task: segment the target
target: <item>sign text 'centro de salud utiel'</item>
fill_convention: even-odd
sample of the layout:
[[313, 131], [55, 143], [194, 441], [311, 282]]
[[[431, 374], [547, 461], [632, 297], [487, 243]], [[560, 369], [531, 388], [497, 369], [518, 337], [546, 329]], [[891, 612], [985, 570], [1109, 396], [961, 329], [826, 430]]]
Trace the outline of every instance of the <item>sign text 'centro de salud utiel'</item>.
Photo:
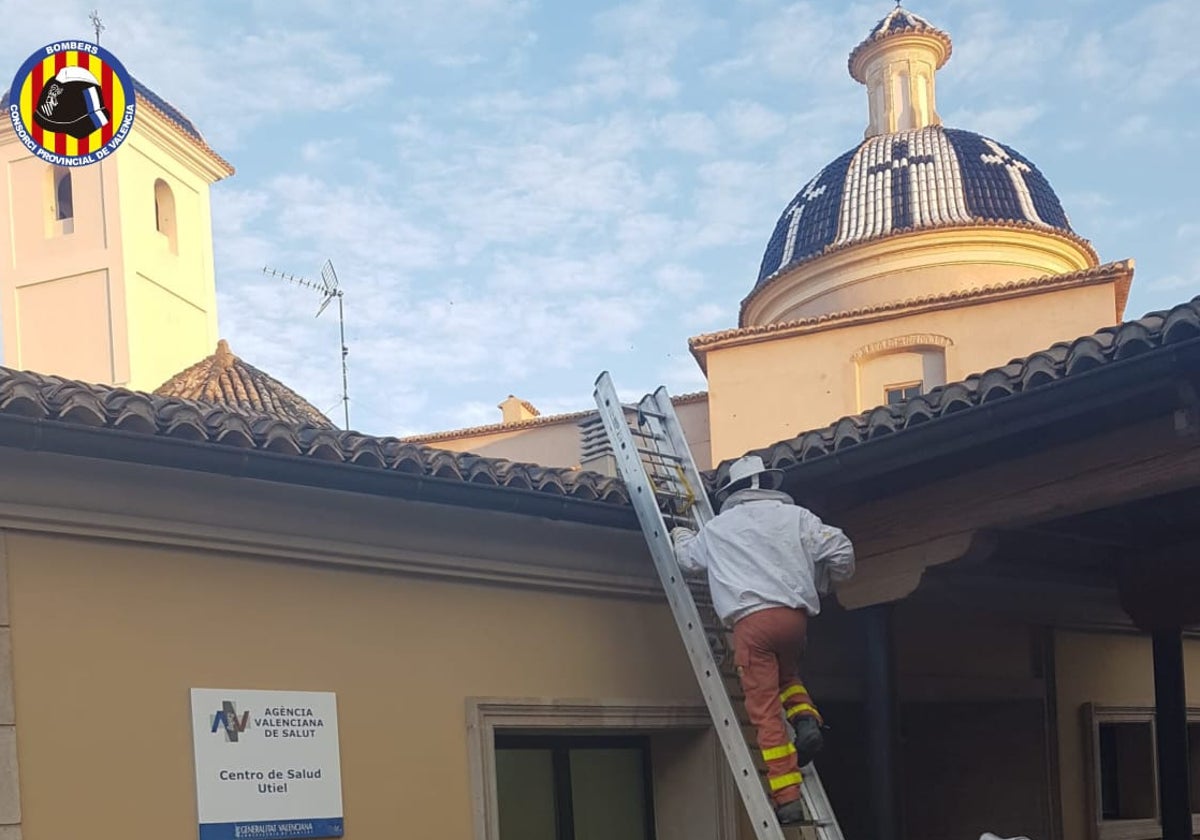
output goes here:
[[211, 689], [193, 688], [191, 698], [200, 840], [282, 840], [286, 838], [320, 838], [344, 836], [336, 698], [334, 693]]

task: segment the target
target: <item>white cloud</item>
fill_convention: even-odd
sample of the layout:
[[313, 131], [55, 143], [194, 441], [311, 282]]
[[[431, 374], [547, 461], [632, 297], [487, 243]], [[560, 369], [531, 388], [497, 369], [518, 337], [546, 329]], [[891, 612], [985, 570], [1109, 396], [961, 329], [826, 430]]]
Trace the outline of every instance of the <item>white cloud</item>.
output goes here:
[[753, 144], [774, 138], [783, 133], [787, 127], [787, 119], [781, 114], [757, 102], [741, 100], [728, 103], [722, 111], [722, 122], [733, 135], [740, 141]]
[[1039, 102], [1021, 105], [996, 106], [980, 110], [958, 108], [948, 113], [945, 118], [948, 125], [959, 126], [968, 126], [973, 131], [1005, 141], [1016, 141], [1044, 114], [1047, 107]]
[[718, 132], [715, 124], [707, 115], [696, 112], [675, 112], [666, 114], [657, 120], [655, 127], [657, 135], [665, 148], [700, 155], [711, 155], [718, 149]]
[[1140, 102], [1155, 101], [1171, 95], [1183, 85], [1195, 89], [1195, 81], [1200, 74], [1200, 53], [1195, 49], [1194, 28], [1195, 6], [1190, 0], [1161, 0], [1157, 2], [1123, 7], [1134, 11], [1129, 17], [1102, 30], [1092, 30], [1082, 37], [1070, 67], [1076, 80], [1092, 83], [1097, 94], [1109, 99], [1134, 99]]

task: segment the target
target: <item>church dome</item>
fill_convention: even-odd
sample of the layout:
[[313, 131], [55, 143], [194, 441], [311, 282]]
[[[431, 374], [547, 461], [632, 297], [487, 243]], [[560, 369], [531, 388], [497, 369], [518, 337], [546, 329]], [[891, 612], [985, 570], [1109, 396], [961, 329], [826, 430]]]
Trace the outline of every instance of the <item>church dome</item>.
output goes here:
[[989, 222], [1024, 225], [1074, 234], [1062, 204], [1041, 171], [1026, 157], [1008, 145], [969, 131], [927, 125], [918, 129], [873, 136], [828, 164], [798, 192], [782, 214], [768, 243], [760, 269], [756, 289], [792, 267], [826, 251], [908, 230]]
[[951, 36], [898, 4], [849, 54], [848, 70], [867, 92], [867, 125], [861, 142], [829, 163], [801, 188], [779, 217], [766, 247], [755, 284], [742, 303], [739, 322], [747, 327], [874, 307], [895, 301], [956, 293], [978, 286], [1078, 271], [1099, 264], [1095, 250], [1074, 231], [1051, 184], [1033, 162], [1011, 146], [972, 131], [945, 127], [937, 109], [937, 74], [951, 57]]
[[225, 340], [220, 339], [215, 353], [181, 372], [154, 391], [155, 395], [223, 405], [248, 413], [270, 415], [291, 423], [329, 429], [335, 428], [334, 424], [316, 408], [282, 383], [233, 354]]

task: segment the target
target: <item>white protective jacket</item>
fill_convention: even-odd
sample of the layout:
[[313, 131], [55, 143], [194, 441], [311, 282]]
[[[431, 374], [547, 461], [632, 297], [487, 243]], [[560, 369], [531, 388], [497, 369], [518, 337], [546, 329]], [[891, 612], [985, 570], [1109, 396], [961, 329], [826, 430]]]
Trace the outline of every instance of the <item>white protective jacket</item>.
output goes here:
[[686, 572], [707, 571], [715, 611], [729, 627], [754, 611], [777, 606], [803, 608], [812, 616], [820, 612], [820, 594], [828, 594], [830, 583], [848, 580], [854, 573], [855, 562], [852, 544], [841, 530], [824, 524], [815, 514], [795, 504], [789, 495], [778, 491], [753, 488], [735, 492], [724, 502], [718, 514], [698, 533], [679, 527], [672, 532], [678, 564]]

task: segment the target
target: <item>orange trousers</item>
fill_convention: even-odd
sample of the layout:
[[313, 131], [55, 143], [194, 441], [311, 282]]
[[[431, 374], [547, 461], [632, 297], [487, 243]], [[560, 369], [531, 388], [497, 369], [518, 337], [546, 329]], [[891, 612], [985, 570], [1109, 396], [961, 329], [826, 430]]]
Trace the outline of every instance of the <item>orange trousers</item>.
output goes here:
[[799, 677], [799, 664], [806, 645], [808, 615], [803, 609], [773, 607], [754, 612], [737, 622], [733, 628], [735, 665], [745, 696], [745, 703], [749, 718], [757, 733], [757, 744], [767, 768], [769, 787], [776, 806], [799, 799], [802, 780], [795, 747], [784, 722], [785, 715], [791, 721], [808, 714], [821, 723], [821, 717]]

